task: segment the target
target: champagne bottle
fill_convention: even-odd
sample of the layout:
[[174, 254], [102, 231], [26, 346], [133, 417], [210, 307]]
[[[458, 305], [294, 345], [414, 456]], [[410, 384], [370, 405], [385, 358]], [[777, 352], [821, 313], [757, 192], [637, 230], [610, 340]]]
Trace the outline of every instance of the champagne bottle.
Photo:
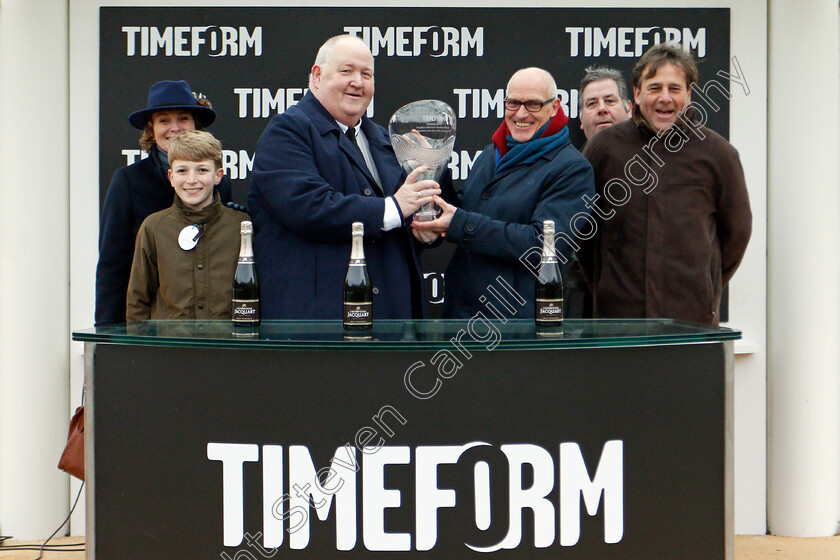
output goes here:
[[241, 226], [241, 237], [240, 252], [233, 282], [233, 321], [235, 326], [254, 327], [260, 325], [260, 295], [259, 280], [253, 254], [252, 241], [253, 227], [251, 221], [242, 221]]
[[353, 222], [352, 227], [352, 246], [349, 266], [344, 284], [343, 299], [343, 324], [345, 330], [370, 330], [372, 326], [372, 287], [366, 265], [363, 244], [364, 225], [360, 222]]
[[563, 285], [558, 260], [555, 251], [555, 244], [554, 240], [555, 228], [554, 222], [546, 219], [543, 223], [543, 245], [538, 279], [536, 283], [535, 298], [535, 319], [537, 327], [561, 327], [563, 322]]

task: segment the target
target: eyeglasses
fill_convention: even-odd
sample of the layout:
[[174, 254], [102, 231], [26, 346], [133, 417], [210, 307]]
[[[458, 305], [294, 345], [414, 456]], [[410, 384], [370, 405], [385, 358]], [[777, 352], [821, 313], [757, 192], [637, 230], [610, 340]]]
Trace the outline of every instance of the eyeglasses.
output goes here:
[[505, 99], [504, 105], [507, 110], [514, 111], [518, 111], [523, 104], [528, 112], [538, 112], [546, 105], [554, 101], [555, 97], [542, 102], [534, 100], [525, 101], [521, 101], [513, 99]]

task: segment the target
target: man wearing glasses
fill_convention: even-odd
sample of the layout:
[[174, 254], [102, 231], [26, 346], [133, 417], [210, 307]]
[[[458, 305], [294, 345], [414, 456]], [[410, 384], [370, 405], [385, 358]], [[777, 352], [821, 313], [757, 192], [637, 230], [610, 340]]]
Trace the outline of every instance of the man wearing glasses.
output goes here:
[[[520, 258], [542, 248], [542, 224], [545, 219], [555, 221], [557, 242], [556, 252], [567, 260], [572, 254], [572, 245], [558, 240], [562, 235], [575, 239], [570, 230], [572, 219], [589, 218], [585, 201], [595, 194], [592, 167], [569, 142], [568, 119], [561, 108], [554, 79], [547, 71], [537, 68], [526, 68], [516, 72], [507, 84], [504, 121], [493, 135], [492, 140], [476, 161], [461, 193], [446, 193], [450, 204], [436, 196], [435, 201], [443, 210], [435, 221], [411, 223], [416, 230], [444, 233], [446, 240], [458, 245], [445, 275], [444, 317], [470, 318], [480, 311], [508, 317], [530, 318], [534, 316], [535, 276]], [[488, 289], [500, 276], [525, 300], [525, 304], [487, 306], [494, 288]]]

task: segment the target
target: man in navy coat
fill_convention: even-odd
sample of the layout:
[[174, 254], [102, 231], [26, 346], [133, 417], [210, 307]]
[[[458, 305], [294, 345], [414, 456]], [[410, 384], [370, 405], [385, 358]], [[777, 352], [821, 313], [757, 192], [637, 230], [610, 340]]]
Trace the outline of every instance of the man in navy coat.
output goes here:
[[[489, 318], [534, 318], [535, 272], [540, 252], [543, 220], [553, 220], [556, 228], [556, 253], [566, 262], [579, 241], [590, 233], [588, 200], [595, 194], [594, 177], [591, 165], [569, 142], [568, 119], [562, 109], [554, 79], [547, 71], [539, 68], [526, 68], [516, 72], [508, 83], [505, 101], [505, 118], [475, 163], [463, 188], [454, 200], [450, 192], [445, 193], [454, 205], [435, 196], [435, 201], [444, 210], [436, 220], [411, 224], [418, 231], [447, 233], [445, 239], [457, 246], [445, 276], [444, 316], [451, 318], [470, 318], [481, 312]], [[495, 303], [500, 288], [517, 292]]]
[[374, 62], [370, 51], [360, 39], [346, 35], [330, 38], [319, 51], [309, 77], [309, 91], [299, 103], [271, 120], [256, 147], [248, 204], [255, 230], [255, 258], [261, 281], [261, 310], [264, 319], [340, 319], [343, 311], [343, 286], [351, 251], [351, 223], [364, 223], [365, 256], [373, 288], [373, 313], [375, 319], [405, 319], [422, 317], [422, 276], [416, 238], [425, 242], [432, 238], [423, 232], [414, 234], [409, 226], [412, 214], [441, 191], [436, 181], [416, 180], [422, 168], [406, 176], [392, 150], [387, 131], [364, 116], [374, 94]]

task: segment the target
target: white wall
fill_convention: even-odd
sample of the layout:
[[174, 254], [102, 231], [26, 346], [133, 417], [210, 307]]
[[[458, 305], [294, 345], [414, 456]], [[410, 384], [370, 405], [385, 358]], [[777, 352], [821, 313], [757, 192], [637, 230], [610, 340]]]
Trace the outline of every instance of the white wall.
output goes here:
[[68, 372], [69, 189], [68, 100], [68, 33], [66, 0], [3, 0], [0, 10], [0, 160], [4, 172], [0, 187], [0, 354], [0, 533], [22, 539], [47, 537], [67, 515], [68, 476], [55, 468], [67, 434]]
[[837, 258], [840, 253], [840, 166], [840, 124], [838, 68], [840, 35], [837, 0], [798, 2], [790, 0], [770, 1], [770, 80], [768, 172], [769, 176], [770, 239], [768, 269], [771, 280], [769, 304], [769, 419], [768, 520], [771, 533], [801, 537], [834, 535], [840, 523], [840, 363], [838, 311], [840, 307], [840, 265]]
[[[754, 216], [754, 233], [744, 261], [732, 284], [731, 326], [744, 330], [744, 341], [736, 345], [735, 422], [735, 528], [738, 533], [764, 533], [766, 526], [766, 381], [766, 263], [767, 71], [767, 4], [759, 0], [723, 1], [662, 0], [643, 2], [580, 2], [584, 7], [721, 7], [731, 7], [732, 53], [737, 57], [750, 89], [749, 96], [735, 85], [731, 105], [731, 141], [740, 152], [747, 178]], [[73, 194], [70, 203], [71, 227], [71, 272], [70, 325], [72, 329], [89, 328], [93, 322], [95, 264], [97, 259], [98, 177], [98, 12], [100, 6], [145, 6], [149, 1], [123, 0], [113, 1], [75, 0], [70, 3], [70, 83], [71, 155], [73, 159], [70, 180]], [[330, 5], [336, 2], [246, 2], [181, 0], [168, 5], [197, 6], [253, 5], [257, 6]], [[82, 349], [79, 343], [72, 345], [72, 399], [82, 383]], [[531, 7], [569, 7], [568, 3], [553, 0], [530, 2]], [[511, 2], [476, 2], [464, 0], [462, 6], [510, 6]], [[701, 82], [712, 77], [719, 69], [701, 68]], [[415, 6], [452, 6], [445, 2], [415, 2]], [[394, 6], [400, 3], [368, 1], [367, 5]], [[527, 62], [527, 48], [515, 54]]]

